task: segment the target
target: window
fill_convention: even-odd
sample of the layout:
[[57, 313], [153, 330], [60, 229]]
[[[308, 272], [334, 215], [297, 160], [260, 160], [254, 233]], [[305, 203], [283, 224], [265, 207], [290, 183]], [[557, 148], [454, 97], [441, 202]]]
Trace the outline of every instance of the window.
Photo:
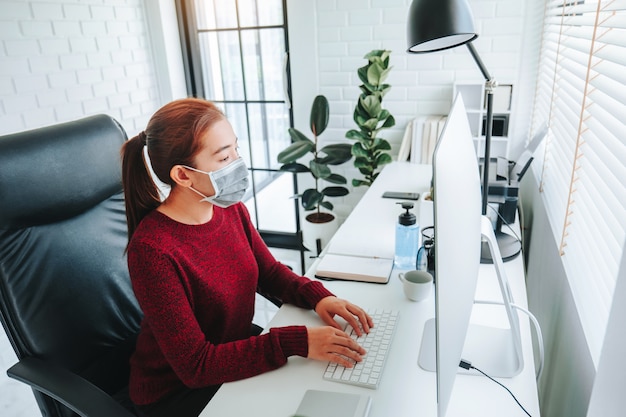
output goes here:
[[549, 131], [542, 162], [533, 166], [540, 179], [540, 188], [565, 269], [594, 362], [598, 364], [620, 261], [623, 256], [626, 237], [626, 44], [626, 2], [605, 0], [565, 1], [547, 1], [539, 74], [533, 120], [533, 130], [537, 131], [543, 123], [548, 123]]
[[285, 0], [178, 0], [177, 5], [186, 53], [187, 82], [190, 95], [207, 98], [222, 108], [238, 136], [240, 151], [251, 172], [252, 186], [246, 199], [253, 221], [268, 245], [293, 249], [300, 249], [298, 201], [289, 198], [298, 192], [294, 174], [280, 172], [276, 155], [291, 143], [287, 130], [293, 123], [288, 90], [289, 84], [287, 53], [288, 47]]

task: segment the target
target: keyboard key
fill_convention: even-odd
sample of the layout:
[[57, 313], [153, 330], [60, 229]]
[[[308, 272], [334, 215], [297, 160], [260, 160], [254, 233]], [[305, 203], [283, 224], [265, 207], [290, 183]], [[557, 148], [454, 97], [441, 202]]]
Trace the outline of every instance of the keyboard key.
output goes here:
[[392, 339], [396, 326], [398, 316], [398, 312], [394, 310], [383, 310], [376, 309], [367, 312], [373, 318], [375, 327], [371, 329], [370, 333], [360, 337], [356, 337], [356, 333], [352, 327], [348, 325], [345, 330], [350, 336], [354, 340], [367, 350], [362, 362], [358, 363], [352, 368], [348, 368], [329, 362], [323, 376], [324, 379], [343, 383], [356, 385], [373, 389], [377, 389], [383, 372]]

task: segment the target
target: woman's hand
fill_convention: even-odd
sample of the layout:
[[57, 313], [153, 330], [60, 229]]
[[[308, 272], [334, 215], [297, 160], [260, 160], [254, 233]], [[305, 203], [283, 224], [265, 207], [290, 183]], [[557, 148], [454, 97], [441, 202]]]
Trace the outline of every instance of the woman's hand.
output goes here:
[[368, 333], [374, 325], [372, 318], [361, 308], [345, 300], [332, 296], [328, 296], [319, 301], [315, 307], [315, 311], [322, 319], [325, 323], [339, 330], [344, 330], [334, 319], [334, 315], [338, 315], [347, 321], [355, 330], [359, 337], [363, 335], [363, 332]]
[[325, 361], [333, 362], [348, 368], [354, 367], [355, 362], [362, 361], [362, 356], [367, 352], [361, 347], [344, 332], [333, 327], [327, 326], [321, 327], [307, 328], [308, 340], [308, 358]]

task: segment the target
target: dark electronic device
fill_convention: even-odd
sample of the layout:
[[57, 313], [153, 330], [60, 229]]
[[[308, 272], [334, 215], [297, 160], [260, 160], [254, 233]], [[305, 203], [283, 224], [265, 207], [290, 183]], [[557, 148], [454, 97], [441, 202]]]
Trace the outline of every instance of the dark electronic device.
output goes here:
[[385, 198], [395, 199], [408, 200], [418, 200], [420, 194], [416, 192], [403, 192], [391, 191], [387, 191], [383, 193], [382, 197]]

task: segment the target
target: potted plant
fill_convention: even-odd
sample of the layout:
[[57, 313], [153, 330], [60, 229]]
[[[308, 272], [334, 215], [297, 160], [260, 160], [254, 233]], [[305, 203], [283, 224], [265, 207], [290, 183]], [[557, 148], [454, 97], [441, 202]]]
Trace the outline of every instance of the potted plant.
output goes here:
[[378, 175], [382, 166], [392, 161], [390, 154], [391, 147], [388, 141], [378, 136], [379, 130], [395, 126], [395, 119], [388, 111], [382, 108], [383, 98], [392, 86], [384, 83], [391, 68], [389, 66], [390, 50], [374, 50], [363, 57], [368, 60], [368, 64], [358, 69], [358, 77], [363, 83], [360, 87], [361, 93], [354, 112], [353, 118], [359, 129], [352, 129], [345, 134], [347, 138], [356, 140], [351, 149], [352, 154], [355, 158], [354, 166], [364, 175], [365, 179], [352, 179], [352, 185], [356, 187], [361, 186], [370, 186]]
[[[307, 223], [328, 226], [317, 232], [308, 232], [304, 229], [305, 245], [309, 250], [317, 240], [321, 238], [321, 245], [315, 245], [319, 251], [325, 245], [332, 235], [336, 227], [329, 224], [335, 221], [335, 215], [329, 212], [320, 210], [324, 208], [331, 212], [334, 207], [332, 203], [326, 200], [327, 197], [338, 197], [347, 195], [350, 191], [342, 185], [347, 183], [346, 178], [338, 174], [332, 172], [330, 166], [339, 165], [346, 162], [352, 158], [350, 144], [330, 144], [320, 148], [319, 137], [327, 127], [329, 118], [329, 104], [325, 96], [319, 94], [313, 101], [310, 117], [310, 128], [313, 136], [312, 140], [295, 128], [287, 129], [293, 143], [277, 155], [278, 162], [283, 164], [279, 170], [297, 173], [310, 173], [314, 181], [314, 187], [307, 189], [295, 197], [300, 199], [301, 204], [305, 211], [315, 211], [306, 216]], [[307, 165], [297, 162], [306, 155], [312, 156]], [[326, 187], [325, 183], [340, 184]]]

